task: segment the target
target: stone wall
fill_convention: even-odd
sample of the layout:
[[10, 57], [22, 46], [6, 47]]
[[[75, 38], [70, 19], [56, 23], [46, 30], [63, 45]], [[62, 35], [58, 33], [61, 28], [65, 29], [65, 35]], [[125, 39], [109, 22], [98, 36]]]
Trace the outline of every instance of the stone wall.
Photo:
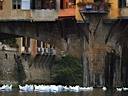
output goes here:
[[13, 83], [17, 83], [17, 80], [16, 82], [13, 75], [14, 73], [13, 74], [14, 71], [14, 63], [15, 65], [14, 55], [16, 55], [16, 52], [13, 52], [9, 51], [11, 52], [7, 51], [9, 52], [5, 51], [0, 51], [1, 55], [0, 53], [0, 83], [5, 84], [6, 83], [10, 83], [8, 84]]
[[25, 72], [26, 78], [24, 81], [25, 82], [29, 81], [34, 82], [34, 80], [36, 84], [36, 82], [39, 83], [49, 83], [50, 81], [50, 69], [45, 67], [38, 67], [40, 66], [35, 67], [34, 64], [30, 67], [30, 65], [33, 61], [34, 63], [34, 59], [30, 58], [32, 57], [28, 55], [26, 58], [28, 59], [26, 61], [24, 55], [20, 55], [19, 54], [19, 53], [12, 51], [0, 51], [1, 55], [0, 53], [0, 84], [18, 84], [17, 77], [13, 76], [16, 74], [15, 71], [16, 73], [15, 69], [16, 68], [15, 65], [16, 67], [15, 57], [18, 55], [20, 56], [21, 61], [22, 59], [22, 64], [24, 69], [23, 71]]

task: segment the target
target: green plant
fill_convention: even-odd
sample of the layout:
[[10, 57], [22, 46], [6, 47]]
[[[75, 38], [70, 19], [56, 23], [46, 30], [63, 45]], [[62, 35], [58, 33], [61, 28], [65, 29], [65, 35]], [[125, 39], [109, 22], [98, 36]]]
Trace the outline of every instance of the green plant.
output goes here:
[[68, 55], [67, 56], [60, 58], [57, 60], [56, 61], [56, 65], [57, 67], [53, 70], [52, 71], [52, 77], [55, 83], [65, 85], [75, 85], [77, 84], [82, 85], [82, 79], [83, 77], [82, 72], [83, 74], [82, 68], [82, 64], [79, 59], [75, 58], [74, 56]]
[[94, 6], [95, 5], [97, 10], [101, 10], [108, 11], [108, 8], [111, 7], [111, 3], [107, 2], [103, 2], [97, 1], [98, 2], [94, 2]]
[[103, 6], [105, 11], [108, 11], [108, 8], [112, 6], [111, 5], [109, 2], [103, 2], [102, 1], [101, 6]]
[[107, 2], [103, 2], [101, 3], [103, 6], [109, 8], [107, 7], [111, 7], [111, 3]]
[[10, 47], [14, 47], [18, 48], [19, 47], [17, 43], [16, 45], [16, 39], [14, 38], [9, 38], [11, 39], [6, 39], [1, 41], [2, 43], [10, 46]]
[[77, 5], [79, 7], [87, 5], [82, 1], [78, 2]]

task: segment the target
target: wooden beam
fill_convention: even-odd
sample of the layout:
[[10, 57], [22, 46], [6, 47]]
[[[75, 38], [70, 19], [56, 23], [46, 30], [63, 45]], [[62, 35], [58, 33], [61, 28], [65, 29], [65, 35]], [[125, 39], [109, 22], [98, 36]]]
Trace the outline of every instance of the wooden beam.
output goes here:
[[101, 16], [96, 26], [96, 30], [95, 28], [93, 36], [94, 35], [95, 36], [97, 30], [100, 23], [102, 19], [102, 18]]
[[[114, 22], [110, 29], [110, 31], [109, 31], [107, 36], [105, 40], [105, 45], [107, 43], [109, 38], [112, 32], [113, 33], [115, 30], [119, 25], [121, 21], [118, 21], [117, 26], [116, 23], [117, 22]], [[114, 26], [116, 25], [116, 27]]]
[[57, 24], [58, 24], [58, 29], [61, 36], [62, 38], [63, 36], [63, 32], [61, 23], [63, 22], [60, 20], [59, 20]]
[[84, 35], [87, 42], [89, 45], [89, 35], [87, 35], [87, 33], [84, 27], [84, 24], [78, 24], [78, 30], [80, 30], [80, 32]]
[[91, 29], [90, 31], [88, 24], [87, 26], [87, 21], [85, 20], [83, 15], [82, 14], [81, 12], [80, 14], [83, 20], [85, 25], [86, 25], [86, 29], [91, 33]]
[[[125, 32], [127, 32], [128, 31], [128, 25], [124, 29], [123, 32], [121, 32], [123, 36], [120, 35], [120, 38], [117, 40], [116, 44], [119, 43], [121, 40], [124, 39], [124, 38], [126, 34], [125, 34]], [[124, 33], [124, 34], [123, 34]]]
[[110, 35], [110, 40], [113, 36], [115, 31], [116, 33], [117, 29], [119, 29], [121, 24], [121, 22], [123, 20], [119, 20], [116, 26], [112, 31]]

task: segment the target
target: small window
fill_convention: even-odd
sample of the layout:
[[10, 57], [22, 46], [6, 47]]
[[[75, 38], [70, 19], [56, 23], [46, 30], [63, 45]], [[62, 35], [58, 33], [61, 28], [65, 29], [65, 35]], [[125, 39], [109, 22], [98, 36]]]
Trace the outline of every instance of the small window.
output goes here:
[[41, 47], [41, 41], [37, 40], [37, 47]]
[[13, 0], [12, 4], [13, 2], [12, 6], [13, 4], [13, 9], [21, 9], [21, 0]]
[[13, 9], [16, 9], [16, 0], [13, 0]]
[[27, 47], [30, 47], [30, 38], [27, 38]]
[[22, 46], [26, 46], [26, 37], [23, 37], [22, 40]]
[[17, 3], [17, 9], [21, 9], [21, 0], [18, 0]]
[[66, 8], [68, 8], [69, 4], [70, 3], [66, 2]]
[[45, 42], [43, 42], [43, 48], [45, 48]]
[[128, 7], [128, 0], [117, 0], [120, 2], [118, 3], [120, 8], [124, 7]]
[[0, 1], [0, 10], [4, 9], [3, 8], [3, 1]]
[[30, 47], [30, 38], [24, 37], [22, 39], [23, 44], [22, 42], [22, 46], [26, 47]]

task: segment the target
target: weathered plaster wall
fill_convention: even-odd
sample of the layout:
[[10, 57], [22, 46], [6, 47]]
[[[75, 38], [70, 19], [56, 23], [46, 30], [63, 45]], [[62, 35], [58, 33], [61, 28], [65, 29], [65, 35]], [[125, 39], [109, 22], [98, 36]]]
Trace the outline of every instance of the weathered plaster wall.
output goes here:
[[126, 7], [124, 8], [120, 8], [119, 12], [119, 16], [128, 16], [128, 10], [127, 12], [128, 8]]
[[4, 9], [0, 10], [0, 20], [10, 19], [12, 20], [16, 20], [20, 19], [24, 20], [28, 20], [33, 21], [31, 20], [36, 21], [56, 21], [54, 20], [58, 19], [58, 15], [57, 11], [53, 9], [54, 10], [46, 9], [48, 10], [41, 9], [43, 10], [30, 10], [32, 9], [28, 10], [17, 9], [13, 9], [12, 3], [13, 5], [12, 0], [3, 0], [3, 8]]
[[66, 41], [62, 38], [60, 34], [52, 34], [52, 36], [47, 39], [46, 42], [47, 42], [53, 46], [55, 46], [56, 54], [59, 55], [67, 54], [71, 54], [79, 58], [81, 58], [81, 54], [82, 50], [81, 51], [82, 44], [81, 37], [78, 37], [77, 34], [71, 34], [73, 35], [69, 34], [68, 37], [68, 41]]

